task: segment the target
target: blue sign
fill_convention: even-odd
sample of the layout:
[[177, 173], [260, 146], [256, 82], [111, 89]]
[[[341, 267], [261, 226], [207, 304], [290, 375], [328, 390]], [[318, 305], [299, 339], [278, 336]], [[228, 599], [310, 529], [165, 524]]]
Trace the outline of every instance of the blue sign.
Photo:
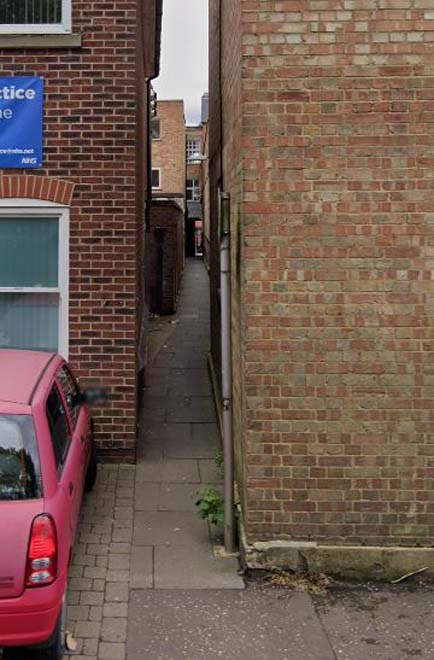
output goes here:
[[43, 166], [43, 110], [44, 80], [39, 77], [12, 77], [0, 78], [0, 168], [38, 168]]

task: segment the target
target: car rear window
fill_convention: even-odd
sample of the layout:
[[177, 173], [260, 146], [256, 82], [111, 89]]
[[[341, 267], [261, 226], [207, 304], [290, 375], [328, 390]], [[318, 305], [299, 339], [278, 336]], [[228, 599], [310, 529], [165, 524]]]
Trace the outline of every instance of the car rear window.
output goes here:
[[42, 494], [40, 464], [32, 416], [26, 415], [0, 415], [0, 500], [23, 500], [39, 498]]

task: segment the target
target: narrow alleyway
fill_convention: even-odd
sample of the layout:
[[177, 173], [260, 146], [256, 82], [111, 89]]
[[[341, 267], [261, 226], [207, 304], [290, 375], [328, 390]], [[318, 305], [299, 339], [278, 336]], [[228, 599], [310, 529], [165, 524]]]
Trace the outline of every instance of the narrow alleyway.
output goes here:
[[131, 584], [132, 588], [243, 588], [243, 581], [237, 574], [238, 565], [235, 559], [216, 559], [213, 554], [212, 542], [208, 523], [199, 519], [194, 506], [197, 491], [205, 485], [219, 486], [220, 479], [215, 460], [219, 445], [219, 432], [207, 365], [207, 356], [209, 345], [209, 284], [207, 272], [201, 260], [188, 259], [186, 266], [177, 315], [166, 322], [172, 330], [156, 356], [150, 369], [148, 386], [145, 391], [141, 423], [142, 428], [136, 477]]

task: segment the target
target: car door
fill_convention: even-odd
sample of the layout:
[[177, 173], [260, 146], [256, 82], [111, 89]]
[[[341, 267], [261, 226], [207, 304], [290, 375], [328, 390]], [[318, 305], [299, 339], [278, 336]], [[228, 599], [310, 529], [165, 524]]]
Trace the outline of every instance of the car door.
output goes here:
[[78, 385], [67, 365], [63, 364], [57, 375], [57, 379], [66, 405], [72, 431], [72, 439], [73, 445], [79, 447], [77, 472], [76, 481], [80, 496], [80, 502], [83, 494], [85, 478], [90, 455], [91, 444], [90, 439], [90, 420], [88, 410], [83, 402]]
[[73, 442], [72, 430], [66, 406], [57, 381], [52, 386], [46, 402], [46, 411], [57, 469], [58, 482], [66, 497], [68, 504], [68, 511], [67, 515], [73, 540], [77, 526], [80, 509], [81, 498], [77, 482], [77, 473], [81, 458], [81, 450], [79, 443]]

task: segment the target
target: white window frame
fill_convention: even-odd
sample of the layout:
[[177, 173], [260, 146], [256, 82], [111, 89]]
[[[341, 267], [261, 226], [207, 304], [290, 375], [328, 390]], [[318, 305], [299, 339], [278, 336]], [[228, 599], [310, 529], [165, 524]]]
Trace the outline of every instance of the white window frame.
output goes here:
[[[202, 147], [202, 140], [199, 138], [187, 137], [186, 152], [187, 162], [200, 162], [200, 159]], [[198, 148], [194, 147], [191, 148], [191, 144], [198, 145]]]
[[[187, 179], [186, 191], [186, 195], [187, 201], [200, 202], [202, 194], [201, 191], [201, 183], [199, 178], [194, 178]], [[191, 191], [191, 199], [188, 199], [188, 192]], [[190, 181], [192, 182], [192, 186], [189, 186], [188, 183]]]
[[20, 24], [4, 24], [0, 23], [0, 34], [4, 35], [13, 34], [19, 34], [23, 35], [30, 34], [70, 34], [72, 31], [72, 0], [62, 0], [62, 22], [54, 24], [34, 24], [30, 23]]
[[152, 184], [152, 189], [155, 190], [160, 190], [162, 189], [161, 172], [161, 168], [155, 167], [152, 168], [151, 177], [151, 185], [152, 183], [152, 175], [154, 171], [158, 171], [159, 181], [159, 185], [157, 186], [153, 186]]
[[70, 227], [70, 207], [46, 201], [27, 199], [0, 199], [0, 216], [23, 218], [33, 219], [38, 217], [55, 218], [59, 223], [59, 247], [58, 270], [58, 287], [0, 287], [0, 293], [56, 293], [59, 297], [59, 304], [58, 351], [67, 361], [69, 356], [69, 249]]

